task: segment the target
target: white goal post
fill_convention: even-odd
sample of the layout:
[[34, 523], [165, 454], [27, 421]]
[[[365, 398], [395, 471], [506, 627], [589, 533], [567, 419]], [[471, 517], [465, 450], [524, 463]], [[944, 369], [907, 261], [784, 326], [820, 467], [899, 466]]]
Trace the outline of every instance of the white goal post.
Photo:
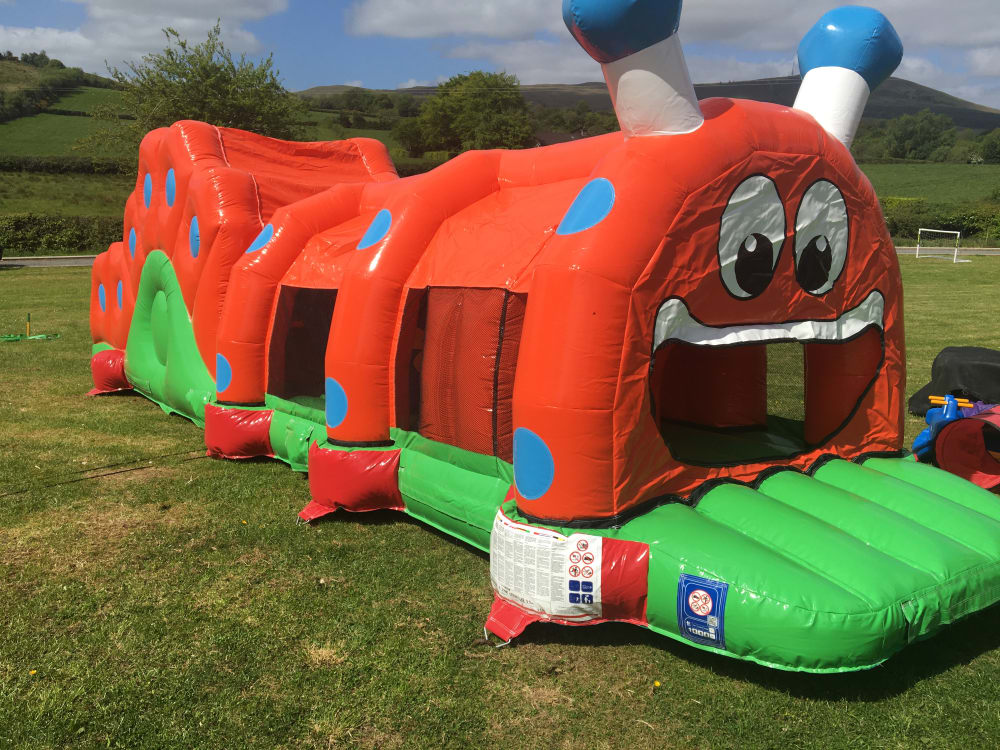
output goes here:
[[924, 228], [919, 228], [918, 231], [916, 253], [918, 259], [922, 248], [925, 252], [925, 257], [947, 257], [946, 255], [942, 256], [940, 253], [934, 254], [928, 254], [927, 251], [930, 248], [921, 244], [925, 234], [929, 237], [933, 235], [946, 235], [954, 237], [953, 259], [953, 263], [966, 262], [971, 262], [966, 259], [959, 259], [958, 255], [961, 241], [961, 232], [950, 230], [944, 230]]

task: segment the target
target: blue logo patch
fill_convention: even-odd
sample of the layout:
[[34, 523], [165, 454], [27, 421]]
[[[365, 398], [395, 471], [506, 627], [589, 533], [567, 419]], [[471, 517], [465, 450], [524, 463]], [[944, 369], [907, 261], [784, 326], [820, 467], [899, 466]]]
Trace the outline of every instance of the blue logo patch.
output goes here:
[[727, 583], [682, 573], [679, 580], [677, 598], [677, 617], [680, 634], [693, 642], [725, 649], [724, 628], [725, 605], [728, 588]]

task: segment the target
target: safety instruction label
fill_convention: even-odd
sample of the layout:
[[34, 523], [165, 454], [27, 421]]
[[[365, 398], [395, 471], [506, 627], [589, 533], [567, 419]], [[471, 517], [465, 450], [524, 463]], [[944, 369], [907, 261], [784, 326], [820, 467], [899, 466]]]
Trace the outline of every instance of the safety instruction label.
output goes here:
[[725, 602], [728, 589], [728, 583], [687, 574], [680, 574], [677, 597], [677, 618], [680, 631], [683, 636], [694, 642], [722, 649], [725, 649], [724, 626]]
[[602, 616], [601, 595], [601, 569], [602, 537], [576, 533], [567, 537], [551, 530], [510, 521], [500, 510], [495, 519], [490, 540], [490, 570], [493, 589], [503, 598], [531, 612], [560, 619], [582, 621], [598, 619]]

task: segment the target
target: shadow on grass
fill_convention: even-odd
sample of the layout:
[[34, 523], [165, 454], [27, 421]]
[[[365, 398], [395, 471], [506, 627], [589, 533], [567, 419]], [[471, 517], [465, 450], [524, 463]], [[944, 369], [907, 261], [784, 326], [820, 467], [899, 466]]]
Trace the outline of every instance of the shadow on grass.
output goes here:
[[339, 510], [308, 523], [309, 527], [329, 523], [352, 522], [364, 525], [383, 526], [394, 524], [406, 524], [418, 528], [423, 532], [433, 534], [440, 539], [478, 556], [485, 561], [489, 561], [489, 554], [466, 542], [412, 517], [401, 511], [387, 510], [380, 510], [355, 513]]
[[816, 674], [782, 671], [696, 649], [667, 637], [623, 623], [611, 623], [590, 627], [577, 628], [541, 623], [532, 625], [512, 645], [521, 643], [599, 646], [648, 645], [722, 676], [754, 683], [764, 688], [785, 693], [795, 697], [822, 700], [847, 700], [857, 702], [874, 702], [902, 694], [919, 682], [961, 665], [967, 664], [983, 654], [1000, 647], [1000, 604], [947, 627], [930, 639], [911, 644], [879, 666], [868, 670], [837, 674]]
[[11, 270], [16, 270], [25, 268], [26, 266], [22, 264], [11, 263], [5, 262], [0, 262], [0, 272]]

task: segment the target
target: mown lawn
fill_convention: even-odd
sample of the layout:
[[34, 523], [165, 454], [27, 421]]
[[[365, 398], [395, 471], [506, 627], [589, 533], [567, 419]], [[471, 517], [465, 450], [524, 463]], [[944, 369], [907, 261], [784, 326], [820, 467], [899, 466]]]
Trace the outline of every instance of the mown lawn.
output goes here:
[[[0, 124], [0, 154], [19, 156], [79, 156], [80, 152], [72, 150], [79, 140], [92, 134], [100, 128], [101, 123], [88, 117], [70, 116], [41, 113]], [[60, 100], [55, 106], [62, 108], [64, 100]]]
[[[0, 677], [0, 747], [192, 747], [524, 748], [821, 747], [828, 748], [991, 747], [1000, 736], [1000, 608], [973, 616], [867, 672], [838, 676], [793, 675], [707, 654], [630, 626], [609, 625], [578, 629], [532, 625], [515, 647], [497, 650], [479, 640], [491, 600], [487, 558], [399, 515], [339, 516], [315, 526], [296, 525], [294, 518], [308, 497], [307, 482], [276, 461], [225, 462], [206, 459], [200, 430], [137, 396], [89, 398], [88, 276], [81, 268], [0, 270], [0, 332], [20, 331], [30, 310], [36, 332], [61, 332], [62, 339], [45, 343], [0, 344]], [[934, 353], [952, 342], [999, 346], [995, 320], [1000, 258], [977, 258], [965, 265], [903, 258], [911, 393], [926, 380]], [[921, 425], [908, 421], [907, 441]]]
[[59, 109], [76, 111], [93, 112], [97, 106], [106, 102], [113, 102], [121, 99], [121, 92], [114, 89], [87, 87], [81, 87], [76, 91], [62, 97], [51, 106]]
[[882, 198], [893, 197], [922, 198], [933, 203], [956, 203], [989, 200], [994, 193], [1000, 196], [1000, 165], [937, 164], [913, 163], [909, 164], [863, 164], [859, 165], [872, 182], [877, 195]]
[[113, 175], [58, 174], [19, 172], [0, 172], [0, 214], [33, 213], [73, 216], [123, 216], [126, 198], [135, 186], [135, 176]]

